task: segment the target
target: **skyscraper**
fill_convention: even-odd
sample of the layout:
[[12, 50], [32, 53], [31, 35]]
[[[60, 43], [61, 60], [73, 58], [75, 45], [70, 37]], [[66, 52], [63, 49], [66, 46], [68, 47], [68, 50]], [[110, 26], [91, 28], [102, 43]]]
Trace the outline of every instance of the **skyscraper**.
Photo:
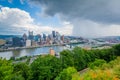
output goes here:
[[24, 43], [27, 39], [27, 36], [24, 32], [23, 37]]
[[56, 40], [60, 40], [59, 41], [61, 40], [61, 36], [59, 32], [56, 32]]
[[34, 37], [34, 40], [40, 42], [41, 40], [41, 36], [42, 35], [38, 34]]
[[33, 40], [34, 36], [33, 35], [33, 31], [29, 31], [28, 34], [29, 34], [28, 39]]
[[22, 39], [23, 39], [23, 45], [25, 46], [27, 38], [27, 36], [24, 32]]
[[46, 40], [46, 34], [43, 34], [43, 38], [45, 42]]
[[64, 35], [63, 36], [62, 34], [61, 39], [64, 43]]
[[57, 37], [56, 36], [56, 32], [54, 31], [52, 31], [53, 38]]

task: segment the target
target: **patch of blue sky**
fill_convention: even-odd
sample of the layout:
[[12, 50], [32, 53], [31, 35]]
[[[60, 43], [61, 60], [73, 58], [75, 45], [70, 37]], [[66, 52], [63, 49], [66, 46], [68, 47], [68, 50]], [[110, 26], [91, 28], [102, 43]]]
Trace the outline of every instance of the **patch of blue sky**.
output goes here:
[[57, 16], [49, 17], [43, 17], [36, 15], [35, 20], [35, 22], [39, 22], [37, 23], [41, 22], [39, 23], [43, 24], [47, 26], [56, 27], [60, 27], [61, 25], [61, 21]]
[[8, 0], [0, 0], [0, 5], [2, 5], [4, 7], [17, 8], [22, 9], [20, 10], [24, 10], [29, 13], [30, 13], [30, 14], [33, 18], [35, 16], [35, 12], [38, 11], [40, 11], [40, 7], [39, 9], [36, 7], [30, 7], [28, 3], [26, 2], [23, 3], [25, 4], [21, 4], [20, 0], [13, 0], [12, 3], [8, 2]]
[[58, 27], [61, 26], [61, 22], [59, 18], [57, 16], [47, 17], [43, 17], [36, 14], [37, 13], [39, 13], [39, 15], [42, 11], [40, 5], [39, 7], [37, 6], [30, 6], [25, 0], [24, 4], [21, 4], [20, 0], [12, 0], [11, 4], [10, 2], [7, 1], [9, 0], [0, 0], [0, 5], [2, 5], [4, 7], [17, 8], [18, 8], [25, 11], [29, 13], [31, 17], [35, 20], [35, 23], [39, 23], [43, 25], [54, 27]]

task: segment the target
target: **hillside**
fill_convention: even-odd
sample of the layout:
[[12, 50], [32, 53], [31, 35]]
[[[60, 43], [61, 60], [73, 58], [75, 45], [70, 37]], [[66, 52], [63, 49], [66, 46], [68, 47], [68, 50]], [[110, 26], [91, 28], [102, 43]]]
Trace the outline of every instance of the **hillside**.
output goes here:
[[117, 57], [117, 59], [113, 60], [108, 63], [103, 63], [105, 64], [100, 63], [103, 65], [99, 66], [101, 65], [97, 66], [99, 65], [94, 65], [94, 68], [91, 69], [90, 67], [89, 70], [86, 72], [82, 74], [75, 74], [73, 75], [73, 79], [71, 80], [75, 80], [74, 79], [77, 75], [79, 78], [79, 80], [120, 80], [120, 57]]
[[[8, 60], [0, 58], [0, 80], [119, 80], [120, 78], [120, 44], [119, 44], [107, 49], [100, 49], [86, 50], [79, 47], [76, 47], [72, 50], [63, 50], [60, 54], [59, 58], [55, 56], [48, 55], [44, 56], [37, 56], [37, 58], [31, 63], [30, 64], [31, 58], [25, 58], [28, 59], [24, 62], [15, 62], [15, 60], [14, 58], [10, 60]], [[84, 71], [80, 73], [78, 72], [82, 70]]]

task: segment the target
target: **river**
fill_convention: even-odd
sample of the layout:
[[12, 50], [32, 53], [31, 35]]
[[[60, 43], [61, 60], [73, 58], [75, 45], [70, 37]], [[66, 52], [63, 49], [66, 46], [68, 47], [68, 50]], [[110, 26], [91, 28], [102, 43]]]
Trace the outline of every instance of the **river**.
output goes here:
[[[0, 52], [0, 57], [5, 58], [8, 60], [9, 59], [12, 57], [16, 57], [17, 58], [25, 56], [31, 56], [43, 54], [48, 54], [50, 49], [51, 49], [51, 48], [55, 50], [56, 53], [58, 53], [66, 49], [69, 49], [69, 46], [50, 46], [46, 47], [34, 48], [27, 49], [15, 50], [10, 51]], [[83, 44], [72, 44], [72, 47], [79, 46], [81, 46], [82, 48]]]

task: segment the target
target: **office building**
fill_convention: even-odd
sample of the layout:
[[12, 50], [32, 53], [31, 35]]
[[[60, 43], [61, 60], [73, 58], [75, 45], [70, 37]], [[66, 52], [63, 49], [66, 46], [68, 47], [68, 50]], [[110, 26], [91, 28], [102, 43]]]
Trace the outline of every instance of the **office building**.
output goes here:
[[12, 40], [12, 46], [15, 47], [22, 47], [23, 46], [23, 42], [22, 38], [17, 37], [13, 37]]
[[50, 49], [50, 53], [49, 51], [50, 55], [55, 56], [55, 51], [52, 49]]
[[26, 47], [30, 47], [32, 44], [31, 40], [26, 40]]
[[22, 38], [23, 38], [24, 41], [28, 40], [27, 39], [27, 35], [24, 33]]
[[54, 31], [52, 31], [52, 35], [54, 39], [56, 36], [56, 32]]
[[64, 43], [64, 35], [63, 36], [62, 34], [61, 39]]
[[60, 41], [61, 40], [61, 36], [59, 32], [56, 32], [56, 40]]
[[46, 41], [46, 34], [43, 34], [43, 40]]
[[33, 40], [34, 39], [33, 32], [34, 31], [29, 31], [28, 34], [29, 34], [28, 39]]
[[41, 35], [39, 34], [37, 34], [34, 38], [35, 41], [40, 42], [41, 40]]

